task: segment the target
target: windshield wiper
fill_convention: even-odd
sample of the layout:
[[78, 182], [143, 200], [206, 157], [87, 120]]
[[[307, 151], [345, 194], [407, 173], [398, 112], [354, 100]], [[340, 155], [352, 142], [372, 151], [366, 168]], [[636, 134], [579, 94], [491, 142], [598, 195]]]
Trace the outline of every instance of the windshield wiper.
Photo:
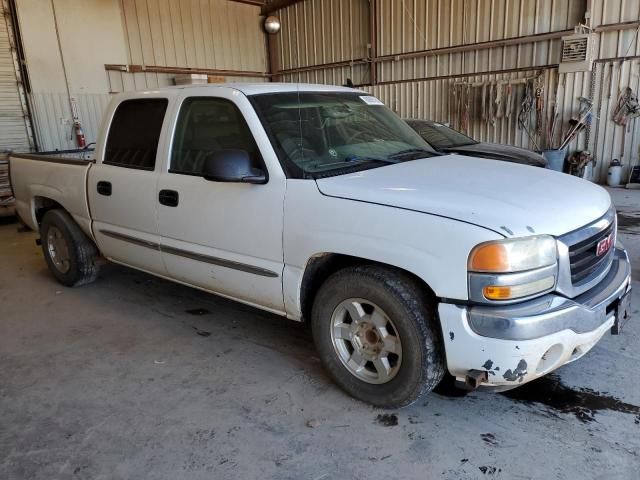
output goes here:
[[372, 157], [355, 157], [347, 158], [344, 161], [344, 163], [353, 163], [358, 164], [375, 162], [389, 164], [394, 164], [399, 162], [390, 158], [385, 159]]
[[391, 155], [387, 158], [390, 159], [405, 160], [421, 158], [437, 156], [441, 156], [439, 153], [419, 148], [409, 148], [411, 149], [402, 150]]
[[305, 172], [305, 178], [310, 178], [317, 179], [339, 175], [346, 174], [363, 169], [367, 169], [368, 166], [374, 167], [375, 164], [383, 164], [383, 165], [400, 163], [398, 161], [394, 160], [366, 157], [355, 157], [349, 160], [345, 160], [340, 167], [317, 172]]

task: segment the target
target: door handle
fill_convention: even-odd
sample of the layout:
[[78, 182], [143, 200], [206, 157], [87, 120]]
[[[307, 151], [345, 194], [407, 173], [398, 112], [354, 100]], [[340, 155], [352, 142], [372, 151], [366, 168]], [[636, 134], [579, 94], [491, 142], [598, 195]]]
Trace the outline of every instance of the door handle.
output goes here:
[[99, 181], [97, 184], [97, 192], [102, 195], [107, 196], [111, 196], [112, 192], [112, 185], [110, 182], [104, 181]]
[[164, 189], [160, 190], [158, 198], [159, 198], [159, 203], [166, 206], [173, 207], [177, 207], [179, 202], [179, 194], [177, 191]]

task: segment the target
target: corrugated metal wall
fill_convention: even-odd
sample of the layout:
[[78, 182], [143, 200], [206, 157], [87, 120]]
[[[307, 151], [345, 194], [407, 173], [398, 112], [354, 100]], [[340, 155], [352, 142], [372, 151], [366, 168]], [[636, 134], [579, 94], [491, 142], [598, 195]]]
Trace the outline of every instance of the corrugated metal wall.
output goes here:
[[28, 119], [21, 85], [19, 81], [19, 74], [16, 70], [15, 57], [15, 50], [13, 46], [13, 33], [10, 14], [4, 1], [0, 1], [0, 151], [5, 150], [29, 151], [32, 145], [30, 140]]
[[[425, 1], [411, 0], [392, 1], [379, 0], [378, 31], [378, 56], [463, 45], [570, 29], [581, 20], [585, 2], [581, 0], [429, 0]], [[550, 64], [549, 60], [558, 57], [559, 41], [548, 40], [533, 44], [503, 47], [459, 53], [451, 53], [423, 58], [383, 63], [379, 68], [378, 78], [381, 82], [400, 79], [479, 72]]]
[[[525, 92], [525, 85], [522, 80], [535, 77], [535, 71], [498, 74], [474, 75], [457, 80], [473, 83], [511, 83], [513, 91], [514, 101], [509, 112], [506, 111], [492, 123], [481, 119], [481, 107], [479, 103], [482, 93], [482, 87], [473, 87], [475, 100], [470, 103], [470, 119], [469, 128], [465, 129], [460, 126], [457, 113], [453, 109], [451, 86], [455, 81], [446, 79], [412, 82], [408, 84], [398, 83], [361, 87], [377, 97], [404, 118], [429, 119], [446, 123], [450, 123], [452, 127], [464, 130], [475, 139], [521, 146], [527, 148], [533, 143], [525, 131], [517, 128], [518, 106]], [[544, 69], [541, 74], [545, 85], [554, 85], [557, 81], [557, 71], [550, 69]], [[553, 94], [552, 89], [545, 89], [545, 104], [552, 102]], [[528, 117], [530, 125], [535, 125], [535, 115], [533, 111]]]
[[[369, 19], [368, 0], [305, 0], [277, 12], [282, 24], [282, 29], [278, 36], [280, 70], [285, 70], [328, 63], [360, 60], [369, 57]], [[349, 77], [356, 85], [370, 82], [368, 65], [361, 63], [280, 76], [279, 80], [312, 83], [344, 84]], [[338, 36], [332, 30], [337, 30]]]
[[[600, 107], [599, 86], [602, 82], [603, 64], [597, 64], [592, 72], [558, 74], [557, 68], [548, 68], [560, 62], [560, 38], [489, 48], [477, 48], [462, 52], [434, 51], [412, 58], [401, 58], [409, 53], [569, 30], [582, 21], [589, 3], [591, 7], [592, 26], [640, 20], [640, 2], [624, 0], [463, 0], [373, 0], [378, 13], [375, 19], [376, 55], [383, 58], [376, 62], [377, 85], [371, 86], [368, 45], [371, 41], [368, 21], [370, 2], [365, 0], [351, 0], [340, 2], [307, 0], [278, 12], [283, 25], [280, 37], [281, 68], [285, 70], [347, 60], [355, 61], [355, 65], [332, 67], [281, 75], [284, 81], [344, 84], [347, 78], [378, 96], [403, 117], [421, 117], [456, 124], [456, 113], [452, 107], [452, 84], [458, 82], [505, 82], [541, 74], [544, 81], [545, 115], [556, 101], [560, 120], [555, 135], [556, 145], [568, 128], [568, 120], [580, 110], [579, 96], [594, 99], [594, 111]], [[598, 122], [595, 118], [590, 131], [583, 131], [569, 146], [569, 150], [591, 148], [599, 161], [595, 172], [597, 180], [604, 181], [610, 158], [619, 158], [622, 144], [621, 128], [610, 120], [620, 88], [630, 85], [637, 93], [638, 71], [635, 62], [615, 63], [613, 81], [603, 80], [613, 99], [604, 98]], [[467, 133], [480, 140], [513, 144], [527, 148], [544, 148], [543, 139], [535, 138], [535, 142], [517, 126], [516, 115], [497, 119], [494, 126], [481, 119], [472, 102], [471, 119]], [[597, 55], [600, 59], [629, 55], [640, 55], [640, 42], [634, 29], [597, 33]], [[627, 163], [639, 163], [637, 128], [634, 123], [624, 139]], [[347, 41], [334, 32], [349, 31], [355, 19], [360, 26]], [[320, 39], [311, 54], [307, 49], [310, 38]], [[524, 85], [516, 88], [519, 100], [524, 92]], [[518, 69], [524, 71], [492, 72]]]
[[[226, 0], [120, 0], [127, 44], [128, 64], [264, 72], [267, 68], [265, 39], [259, 17], [260, 7]], [[136, 90], [161, 87], [173, 84], [173, 74], [157, 73], [128, 73], [109, 71], [109, 83], [112, 91]], [[263, 77], [227, 77], [226, 81], [263, 81]]]
[[[261, 7], [225, 0], [112, 0], [115, 11], [120, 10], [122, 27], [114, 28], [109, 34], [123, 36], [127, 58], [114, 57], [113, 63], [122, 64], [262, 72], [267, 70], [265, 40], [259, 15]], [[110, 93], [172, 86], [174, 74], [160, 73], [133, 73], [105, 70], [104, 62], [93, 61], [90, 55], [82, 63], [82, 69], [93, 69], [106, 80], [105, 86], [85, 85], [75, 88], [78, 64], [67, 65], [67, 75], [71, 95], [77, 103], [80, 121], [88, 143], [96, 140], [102, 114], [110, 98]], [[29, 95], [34, 117], [34, 128], [40, 150], [70, 149], [76, 146], [69, 97], [66, 91], [60, 88], [48, 90], [45, 82], [44, 88], [38, 88]], [[58, 28], [65, 58], [68, 49], [79, 40], [70, 29], [74, 28], [68, 16], [72, 8], [75, 13], [92, 7], [83, 0], [53, 0], [59, 21]], [[265, 81], [264, 77], [238, 77], [226, 76], [225, 81]], [[63, 69], [59, 63], [54, 68], [57, 75]], [[52, 4], [47, 0], [42, 6], [50, 9]]]
[[[597, 180], [605, 181], [609, 162], [613, 159], [624, 159], [623, 178], [627, 179], [631, 166], [640, 165], [640, 119], [633, 120], [626, 128], [616, 124], [612, 120], [619, 95], [625, 88], [630, 87], [636, 94], [640, 94], [640, 58], [623, 61], [610, 61], [606, 59], [632, 56], [640, 57], [640, 35], [637, 29], [605, 32], [599, 34], [598, 55], [600, 59], [595, 67], [595, 81], [593, 91], [594, 113], [597, 118], [593, 123], [589, 147], [597, 161], [595, 172]], [[593, 26], [622, 22], [636, 21], [640, 19], [640, 2], [636, 0], [599, 0], [593, 8]], [[584, 89], [582, 94], [587, 96], [588, 91]]]
[[[66, 93], [41, 92], [43, 93], [31, 93], [29, 97], [32, 106], [34, 127], [40, 151], [60, 150], [77, 148], [69, 99]], [[103, 113], [110, 99], [110, 94], [81, 94], [74, 96], [78, 109], [78, 114], [87, 143], [96, 142]]]
[[[359, 60], [369, 56], [368, 38], [369, 34], [368, 0], [307, 0], [295, 4], [278, 12], [283, 27], [279, 36], [279, 47], [280, 69], [283, 70], [328, 63]], [[350, 78], [356, 83], [365, 83], [369, 81], [369, 66], [362, 64], [356, 64], [284, 77], [284, 81], [297, 81], [316, 83], [341, 84]]]

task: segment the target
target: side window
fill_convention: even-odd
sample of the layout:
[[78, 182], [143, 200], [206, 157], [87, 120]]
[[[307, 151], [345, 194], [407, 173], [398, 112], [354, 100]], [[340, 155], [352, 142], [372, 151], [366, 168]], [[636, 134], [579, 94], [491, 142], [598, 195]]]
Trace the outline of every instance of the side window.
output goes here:
[[117, 107], [112, 120], [106, 144], [105, 157], [103, 163], [128, 168], [151, 170], [155, 168], [156, 156], [161, 129], [168, 103], [168, 99], [156, 98], [125, 100]]
[[226, 99], [207, 97], [190, 97], [183, 102], [178, 118], [171, 154], [170, 173], [201, 175], [203, 170], [205, 159], [213, 153], [227, 149], [241, 149], [247, 151], [257, 166], [259, 165], [259, 153], [256, 143], [242, 114], [234, 103]]

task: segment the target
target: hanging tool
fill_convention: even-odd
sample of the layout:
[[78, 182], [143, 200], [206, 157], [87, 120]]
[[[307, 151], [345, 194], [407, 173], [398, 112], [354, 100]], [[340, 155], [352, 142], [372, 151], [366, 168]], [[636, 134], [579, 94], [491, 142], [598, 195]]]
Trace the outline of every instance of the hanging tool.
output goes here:
[[494, 84], [490, 83], [488, 87], [489, 89], [489, 95], [487, 107], [488, 113], [487, 123], [491, 125], [491, 126], [495, 126], [496, 120], [496, 113], [495, 115], [496, 107], [495, 99], [496, 93], [496, 87]]
[[506, 97], [505, 112], [505, 116], [506, 118], [510, 118], [513, 110], [513, 88], [510, 82], [506, 86]]
[[640, 107], [637, 95], [633, 92], [631, 88], [628, 87], [623, 90], [619, 96], [616, 106], [613, 113], [613, 121], [619, 125], [626, 126], [630, 120], [639, 116], [640, 116]]
[[536, 111], [536, 129], [535, 131], [537, 136], [543, 136], [543, 122], [544, 100], [544, 85], [543, 81], [542, 76], [538, 76], [535, 81], [535, 89]]
[[487, 85], [483, 83], [482, 88], [482, 120], [488, 121], [487, 102]]
[[529, 117], [534, 105], [534, 97], [533, 80], [526, 80], [525, 94], [520, 106], [520, 110], [518, 114], [518, 127], [526, 132], [529, 139], [533, 144], [536, 150], [540, 149], [534, 137], [529, 129], [530, 118]]
[[553, 143], [555, 135], [555, 129], [557, 124], [557, 120], [559, 116], [557, 111], [557, 107], [554, 102], [551, 108], [549, 120], [547, 122], [547, 138], [546, 145], [547, 149], [553, 149]]
[[520, 105], [518, 116], [518, 125], [520, 129], [526, 129], [528, 125], [529, 121], [529, 115], [533, 106], [534, 100], [532, 90], [532, 82], [528, 80], [526, 83], [524, 97]]
[[591, 121], [591, 112], [593, 104], [591, 100], [584, 97], [578, 97], [581, 106], [577, 115], [572, 117], [569, 121], [569, 130], [566, 134], [559, 148], [560, 149], [564, 149], [581, 131], [585, 129], [587, 124]]
[[627, 87], [620, 94], [615, 108], [613, 114], [613, 121], [617, 124], [623, 126], [622, 138], [620, 150], [620, 162], [622, 163], [624, 158], [627, 129], [631, 127], [631, 121], [639, 116], [640, 116], [640, 106], [638, 103], [638, 99], [631, 88]]
[[471, 87], [468, 83], [462, 86], [461, 92], [462, 90], [461, 101], [462, 105], [460, 119], [460, 126], [463, 131], [467, 130], [469, 126], [470, 99], [471, 95]]
[[503, 100], [503, 96], [504, 86], [502, 82], [496, 82], [496, 89], [495, 100], [494, 102], [496, 106], [496, 112], [495, 117], [499, 119], [503, 117], [503, 109], [504, 105]]

